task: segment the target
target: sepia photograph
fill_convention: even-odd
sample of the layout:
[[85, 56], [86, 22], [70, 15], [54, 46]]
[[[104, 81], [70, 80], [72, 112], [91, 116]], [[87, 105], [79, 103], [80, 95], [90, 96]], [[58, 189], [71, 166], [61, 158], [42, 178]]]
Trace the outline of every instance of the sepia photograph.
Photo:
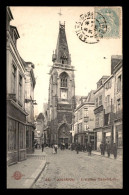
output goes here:
[[6, 179], [6, 188], [9, 189], [123, 189], [123, 77], [122, 18], [122, 6], [6, 6], [6, 103], [7, 107], [6, 122], [6, 168], [7, 172]]

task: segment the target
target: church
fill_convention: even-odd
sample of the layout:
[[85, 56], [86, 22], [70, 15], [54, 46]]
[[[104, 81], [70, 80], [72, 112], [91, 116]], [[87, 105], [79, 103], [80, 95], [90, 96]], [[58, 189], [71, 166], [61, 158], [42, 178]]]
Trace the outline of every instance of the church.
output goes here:
[[71, 135], [73, 116], [74, 118], [75, 100], [75, 91], [74, 70], [74, 66], [71, 65], [71, 56], [69, 52], [65, 30], [65, 21], [63, 24], [59, 21], [59, 31], [56, 48], [52, 56], [53, 65], [52, 66], [49, 73], [50, 75], [49, 84], [48, 105], [48, 110], [49, 132], [49, 144], [51, 145], [55, 143], [59, 145], [63, 142], [67, 145], [72, 142], [72, 133]]

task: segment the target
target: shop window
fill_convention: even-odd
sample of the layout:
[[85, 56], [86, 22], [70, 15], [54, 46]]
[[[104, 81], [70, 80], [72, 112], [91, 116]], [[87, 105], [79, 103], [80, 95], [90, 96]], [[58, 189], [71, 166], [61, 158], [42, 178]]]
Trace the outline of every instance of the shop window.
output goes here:
[[24, 125], [20, 123], [19, 124], [19, 132], [20, 136], [19, 134], [20, 144], [20, 149], [24, 149], [24, 142], [25, 144], [24, 136], [25, 138], [24, 134], [25, 130], [24, 132]]
[[118, 132], [118, 147], [122, 147], [123, 143], [122, 142], [122, 132]]
[[8, 128], [8, 150], [11, 151], [16, 149], [16, 122], [13, 120], [9, 119]]
[[27, 126], [26, 133], [26, 148], [29, 148], [29, 128]]
[[116, 140], [118, 148], [119, 148], [123, 147], [123, 143], [122, 134], [122, 125], [117, 125], [116, 128]]

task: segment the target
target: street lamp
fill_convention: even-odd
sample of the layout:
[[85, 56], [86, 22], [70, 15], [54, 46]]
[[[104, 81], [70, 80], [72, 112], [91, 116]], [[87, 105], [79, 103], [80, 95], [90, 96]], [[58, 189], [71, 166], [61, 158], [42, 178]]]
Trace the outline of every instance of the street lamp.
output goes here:
[[36, 100], [29, 99], [25, 99], [25, 103], [27, 103], [32, 102], [34, 104], [32, 105], [37, 105]]

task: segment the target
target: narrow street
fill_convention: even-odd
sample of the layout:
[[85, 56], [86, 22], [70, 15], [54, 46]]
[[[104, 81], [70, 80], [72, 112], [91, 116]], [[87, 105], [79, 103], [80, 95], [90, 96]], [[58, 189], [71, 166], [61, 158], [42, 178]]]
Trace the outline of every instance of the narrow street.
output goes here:
[[52, 154], [52, 148], [45, 148], [47, 163], [46, 167], [32, 188], [35, 189], [40, 189], [38, 188], [45, 189], [99, 189], [112, 189], [110, 188], [117, 189], [121, 189], [122, 187], [122, 162], [118, 161], [119, 160], [110, 159], [96, 155], [92, 154], [92, 156], [88, 156], [88, 154], [83, 152], [79, 152], [77, 155], [75, 151], [65, 150], [61, 151], [63, 150], [58, 149], [58, 153], [56, 154]]

